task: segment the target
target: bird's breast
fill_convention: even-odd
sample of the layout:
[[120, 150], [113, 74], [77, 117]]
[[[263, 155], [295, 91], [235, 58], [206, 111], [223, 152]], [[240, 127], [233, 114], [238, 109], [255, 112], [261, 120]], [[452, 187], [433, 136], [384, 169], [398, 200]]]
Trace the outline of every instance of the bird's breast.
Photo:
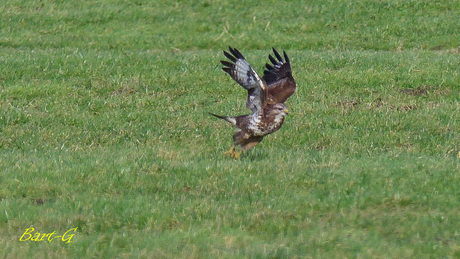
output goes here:
[[284, 116], [264, 116], [258, 115], [260, 116], [254, 116], [252, 120], [250, 122], [250, 127], [248, 127], [251, 132], [254, 136], [264, 136], [274, 132], [278, 130], [281, 126], [284, 120]]

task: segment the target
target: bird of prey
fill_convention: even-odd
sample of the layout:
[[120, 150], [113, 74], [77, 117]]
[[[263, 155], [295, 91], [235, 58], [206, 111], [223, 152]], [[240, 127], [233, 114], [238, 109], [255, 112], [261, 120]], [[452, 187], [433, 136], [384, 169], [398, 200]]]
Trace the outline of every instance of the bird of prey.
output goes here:
[[[233, 137], [234, 145], [225, 153], [236, 159], [240, 156], [242, 152], [255, 146], [262, 141], [265, 136], [278, 130], [284, 122], [284, 118], [288, 113], [288, 109], [284, 102], [296, 91], [296, 83], [292, 75], [291, 66], [287, 54], [283, 51], [284, 59], [273, 47], [273, 52], [276, 59], [271, 55], [268, 56], [272, 64], [267, 64], [262, 78], [256, 73], [241, 53], [235, 48], [229, 47], [229, 52], [224, 51], [224, 55], [231, 61], [220, 61], [224, 66], [222, 69], [227, 73], [248, 92], [246, 107], [252, 111], [251, 114], [232, 117], [233, 116], [223, 116], [211, 114], [232, 124], [237, 130]], [[238, 153], [234, 149], [240, 145], [241, 149]]]

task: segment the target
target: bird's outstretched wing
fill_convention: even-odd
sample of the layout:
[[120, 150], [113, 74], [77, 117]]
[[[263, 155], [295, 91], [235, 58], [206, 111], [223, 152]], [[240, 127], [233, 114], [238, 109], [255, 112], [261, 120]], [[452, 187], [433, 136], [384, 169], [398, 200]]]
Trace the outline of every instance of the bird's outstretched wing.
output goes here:
[[271, 64], [267, 63], [263, 78], [267, 85], [267, 94], [268, 104], [283, 103], [295, 92], [296, 88], [296, 83], [292, 75], [291, 67], [289, 59], [285, 51], [283, 51], [284, 60], [278, 52], [273, 48], [273, 52], [276, 58], [276, 59], [271, 55], [269, 55], [269, 60], [273, 63]]
[[224, 66], [222, 69], [227, 73], [239, 84], [248, 91], [248, 97], [246, 103], [246, 108], [251, 109], [254, 114], [256, 111], [261, 112], [263, 107], [266, 105], [266, 84], [258, 75], [253, 69], [241, 53], [237, 49], [229, 47], [229, 52], [224, 51], [224, 55], [232, 62], [226, 61], [220, 61]]

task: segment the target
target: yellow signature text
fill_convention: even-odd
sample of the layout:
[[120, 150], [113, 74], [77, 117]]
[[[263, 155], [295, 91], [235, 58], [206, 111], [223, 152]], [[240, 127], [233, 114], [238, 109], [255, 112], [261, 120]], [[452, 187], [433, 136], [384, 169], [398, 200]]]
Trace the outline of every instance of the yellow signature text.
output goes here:
[[27, 228], [23, 234], [20, 238], [19, 241], [33, 241], [37, 242], [42, 241], [47, 241], [50, 243], [55, 239], [60, 238], [61, 241], [65, 243], [70, 243], [78, 228], [77, 226], [76, 228], [72, 228], [68, 230], [62, 235], [58, 236], [55, 231], [54, 231], [50, 233], [41, 233], [37, 232], [33, 233], [35, 229], [33, 228]]

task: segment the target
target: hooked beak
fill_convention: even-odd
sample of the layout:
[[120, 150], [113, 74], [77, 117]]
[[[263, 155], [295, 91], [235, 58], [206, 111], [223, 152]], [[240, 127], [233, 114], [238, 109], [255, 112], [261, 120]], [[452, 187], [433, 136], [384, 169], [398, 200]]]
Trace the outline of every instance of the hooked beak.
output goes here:
[[283, 111], [287, 114], [289, 114], [289, 110], [287, 109], [286, 109]]

